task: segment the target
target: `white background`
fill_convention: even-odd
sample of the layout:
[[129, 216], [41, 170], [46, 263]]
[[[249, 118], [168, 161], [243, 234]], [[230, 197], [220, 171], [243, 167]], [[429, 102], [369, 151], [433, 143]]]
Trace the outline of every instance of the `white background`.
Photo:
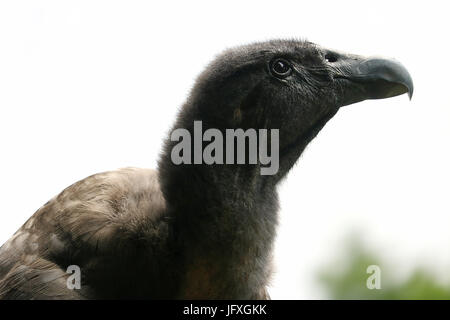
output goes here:
[[228, 47], [258, 40], [277, 38], [306, 38], [321, 45], [347, 52], [395, 57], [409, 69], [415, 82], [415, 94], [411, 103], [405, 95], [387, 100], [368, 101], [342, 109], [311, 144], [280, 189], [281, 221], [275, 254], [276, 272], [271, 290], [273, 298], [320, 298], [327, 297], [317, 284], [316, 273], [322, 265], [340, 254], [341, 240], [352, 230], [361, 234], [370, 247], [376, 248], [390, 261], [399, 276], [406, 275], [411, 265], [420, 263], [434, 269], [444, 282], [450, 266], [450, 212], [449, 195], [450, 173], [449, 31], [450, 26], [446, 1], [256, 1], [167, 1], [157, 4], [150, 1], [4, 1], [0, 1], [0, 243], [6, 241], [34, 211], [68, 185], [93, 173], [126, 166], [155, 167], [161, 143], [196, 76], [217, 53]]

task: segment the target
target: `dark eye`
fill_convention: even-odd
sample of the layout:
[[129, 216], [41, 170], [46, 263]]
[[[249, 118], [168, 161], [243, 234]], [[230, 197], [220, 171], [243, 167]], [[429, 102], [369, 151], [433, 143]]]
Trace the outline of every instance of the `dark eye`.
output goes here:
[[285, 77], [289, 75], [291, 73], [292, 69], [291, 65], [286, 60], [282, 59], [277, 59], [272, 62], [271, 67], [272, 73], [276, 76], [281, 77]]
[[329, 53], [325, 55], [325, 59], [328, 63], [332, 63], [337, 62], [338, 59], [336, 55]]

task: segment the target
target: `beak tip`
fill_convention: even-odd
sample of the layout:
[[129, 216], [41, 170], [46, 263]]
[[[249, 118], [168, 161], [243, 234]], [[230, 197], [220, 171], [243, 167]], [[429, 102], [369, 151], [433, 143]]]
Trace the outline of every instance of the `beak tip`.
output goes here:
[[405, 84], [406, 88], [407, 88], [409, 100], [411, 101], [413, 96], [414, 90], [414, 86], [413, 81], [410, 74], [406, 71], [406, 76], [407, 80]]
[[413, 96], [413, 90], [409, 90], [408, 93], [409, 100], [411, 101]]
[[409, 75], [410, 80], [408, 84], [406, 85], [408, 93], [409, 100], [411, 101], [413, 96], [414, 90], [414, 86], [411, 78]]

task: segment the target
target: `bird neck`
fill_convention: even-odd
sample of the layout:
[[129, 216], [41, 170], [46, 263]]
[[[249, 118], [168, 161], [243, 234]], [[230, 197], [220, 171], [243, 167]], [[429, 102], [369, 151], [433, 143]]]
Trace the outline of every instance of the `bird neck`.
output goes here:
[[247, 229], [255, 232], [267, 214], [276, 218], [277, 198], [276, 186], [271, 184], [269, 180], [260, 174], [260, 167], [256, 165], [208, 165], [204, 164], [198, 165], [174, 165], [166, 155], [164, 165], [159, 166], [159, 177], [162, 189], [169, 211], [178, 224], [181, 232], [187, 237], [193, 237], [196, 243], [206, 241], [228, 242], [230, 237]]
[[[208, 270], [220, 269], [221, 275], [234, 268], [230, 264], [241, 263], [257, 271], [259, 267], [253, 264], [259, 262], [269, 257], [277, 223], [277, 212], [278, 204], [276, 186], [266, 176], [262, 175], [258, 164], [179, 164], [175, 164], [171, 156], [173, 148], [177, 143], [168, 138], [165, 143], [158, 166], [159, 178], [162, 191], [166, 201], [175, 241], [182, 246], [182, 252], [187, 256], [188, 264], [197, 263], [192, 260], [214, 262], [215, 266], [208, 266]], [[185, 117], [176, 123], [174, 128], [184, 128], [194, 135], [192, 122], [188, 122]]]
[[160, 179], [164, 196], [166, 200], [173, 242], [176, 251], [181, 258], [184, 277], [180, 298], [218, 298], [222, 297], [250, 299], [258, 288], [265, 285], [270, 276], [270, 260], [277, 222], [277, 195], [275, 190], [264, 185], [264, 181], [259, 174], [258, 168], [247, 168], [240, 166], [191, 165], [182, 167], [176, 166], [160, 167]]
[[[248, 164], [224, 163], [207, 164], [203, 158], [203, 150], [207, 144], [199, 135], [197, 124], [202, 117], [197, 104], [189, 104], [184, 107], [173, 128], [165, 142], [158, 166], [159, 177], [163, 193], [167, 203], [179, 220], [184, 220], [191, 225], [198, 216], [202, 218], [199, 222], [202, 226], [212, 222], [217, 222], [219, 217], [224, 218], [234, 214], [238, 215], [250, 210], [253, 216], [257, 217], [258, 205], [275, 197], [277, 180], [272, 176], [261, 174], [262, 170], [261, 163]], [[190, 137], [187, 141], [188, 163], [184, 159], [181, 163], [174, 160], [174, 150], [180, 143], [180, 139], [174, 139], [173, 133], [180, 129]], [[203, 119], [203, 133], [210, 129], [214, 129], [222, 134], [227, 130], [218, 126], [222, 125], [211, 119]], [[223, 147], [226, 143], [224, 139], [221, 144], [223, 154], [222, 159], [226, 159], [230, 149]], [[239, 223], [239, 221], [230, 221], [230, 223]], [[248, 160], [248, 154], [244, 157]]]

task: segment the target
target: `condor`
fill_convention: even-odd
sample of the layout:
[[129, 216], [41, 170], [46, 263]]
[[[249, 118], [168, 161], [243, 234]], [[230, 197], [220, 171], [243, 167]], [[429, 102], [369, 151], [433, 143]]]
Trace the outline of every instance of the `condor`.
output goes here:
[[[410, 75], [402, 65], [392, 60], [364, 57], [335, 52], [308, 42], [276, 40], [247, 45], [227, 50], [211, 63], [199, 77], [188, 99], [181, 109], [173, 128], [183, 128], [193, 134], [195, 120], [202, 121], [203, 129], [215, 128], [222, 130], [229, 128], [279, 129], [279, 170], [274, 175], [261, 175], [257, 165], [175, 164], [171, 161], [171, 151], [176, 143], [167, 137], [156, 171], [131, 168], [97, 174], [73, 184], [38, 210], [0, 249], [0, 299], [129, 299], [133, 298], [226, 299], [264, 299], [268, 297], [266, 287], [271, 275], [271, 255], [276, 231], [278, 206], [277, 185], [293, 166], [308, 144], [341, 107], [367, 99], [383, 99], [414, 91]], [[66, 285], [68, 275], [65, 271], [69, 265], [79, 266], [81, 273], [81, 290], [70, 290]]]

